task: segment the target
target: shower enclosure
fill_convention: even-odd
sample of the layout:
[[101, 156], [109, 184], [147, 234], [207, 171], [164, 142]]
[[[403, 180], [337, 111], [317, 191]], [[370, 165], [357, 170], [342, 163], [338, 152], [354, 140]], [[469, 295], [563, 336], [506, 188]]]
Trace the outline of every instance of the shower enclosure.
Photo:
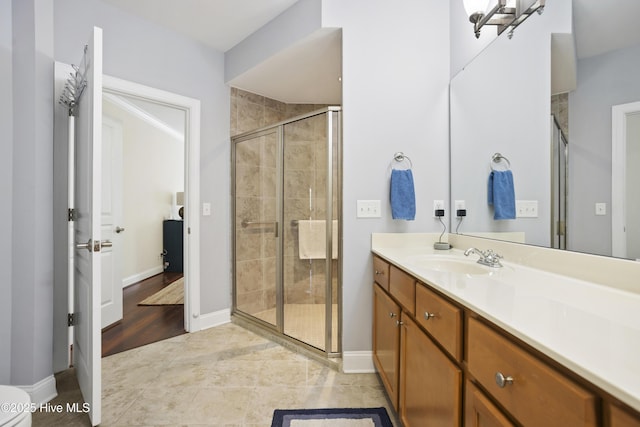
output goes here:
[[233, 314], [330, 356], [338, 356], [340, 352], [341, 223], [340, 219], [341, 157], [340, 107], [328, 107], [278, 124], [242, 134], [232, 138], [234, 240], [233, 238]]
[[568, 146], [568, 142], [556, 118], [552, 114], [551, 119], [551, 127], [552, 131], [551, 140], [551, 206], [551, 247], [559, 249], [567, 249], [567, 208]]

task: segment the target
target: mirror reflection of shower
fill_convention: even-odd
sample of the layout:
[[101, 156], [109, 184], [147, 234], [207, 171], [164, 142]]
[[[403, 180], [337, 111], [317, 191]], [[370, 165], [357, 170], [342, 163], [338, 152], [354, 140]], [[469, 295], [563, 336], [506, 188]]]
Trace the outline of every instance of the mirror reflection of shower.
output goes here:
[[567, 195], [568, 187], [567, 183], [568, 173], [568, 152], [569, 146], [568, 141], [559, 122], [556, 117], [552, 116], [551, 123], [552, 134], [551, 147], [551, 180], [552, 184], [551, 199], [551, 247], [559, 249], [567, 249]]

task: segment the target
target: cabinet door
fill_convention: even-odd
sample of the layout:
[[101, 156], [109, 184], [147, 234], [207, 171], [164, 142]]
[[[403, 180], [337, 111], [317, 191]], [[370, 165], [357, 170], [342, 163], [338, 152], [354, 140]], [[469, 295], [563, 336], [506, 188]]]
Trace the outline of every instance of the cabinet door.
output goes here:
[[399, 379], [398, 375], [399, 365], [400, 331], [399, 327], [400, 317], [400, 307], [381, 289], [379, 285], [374, 284], [373, 325], [373, 360], [378, 372], [385, 387], [388, 395], [396, 411], [398, 407], [398, 387]]
[[498, 408], [494, 405], [471, 383], [467, 381], [465, 393], [465, 427], [512, 427], [514, 426], [502, 413]]
[[609, 423], [604, 425], [610, 427], [640, 427], [640, 419], [621, 409], [614, 405], [608, 404], [607, 407], [607, 411], [609, 415]]
[[404, 427], [412, 427], [447, 426], [456, 427], [461, 425], [462, 372], [431, 340], [417, 325], [411, 318], [402, 314], [401, 341], [400, 396], [400, 417]]

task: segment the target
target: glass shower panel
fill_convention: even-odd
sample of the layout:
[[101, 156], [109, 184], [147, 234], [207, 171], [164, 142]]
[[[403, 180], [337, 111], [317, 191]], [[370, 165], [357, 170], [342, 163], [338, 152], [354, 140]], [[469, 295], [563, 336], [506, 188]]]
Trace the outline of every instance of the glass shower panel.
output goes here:
[[[327, 282], [337, 272], [338, 246], [338, 220], [332, 201], [332, 188], [327, 186], [333, 179], [328, 180], [329, 154], [326, 113], [285, 124], [283, 131], [283, 225], [283, 288], [284, 312], [283, 333], [322, 350], [327, 351], [327, 321], [334, 317], [327, 310], [333, 310], [333, 293]], [[332, 259], [327, 263], [327, 224], [331, 224], [332, 240]], [[327, 215], [327, 209], [331, 209], [331, 214]]]
[[552, 247], [559, 249], [566, 249], [567, 241], [567, 226], [566, 222], [567, 216], [566, 206], [567, 202], [567, 180], [568, 146], [567, 141], [560, 127], [554, 117], [552, 116], [552, 181], [552, 198], [551, 202], [552, 220]]
[[235, 306], [237, 310], [246, 313], [272, 325], [277, 325], [277, 285], [278, 227], [277, 219], [278, 167], [278, 135], [276, 129], [256, 134], [235, 144], [235, 152]]

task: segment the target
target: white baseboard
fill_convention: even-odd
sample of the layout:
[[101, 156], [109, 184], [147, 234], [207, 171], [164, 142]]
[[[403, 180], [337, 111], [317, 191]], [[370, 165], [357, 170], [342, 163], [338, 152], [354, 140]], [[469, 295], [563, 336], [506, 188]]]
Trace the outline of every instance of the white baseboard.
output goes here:
[[195, 328], [191, 331], [194, 332], [206, 329], [228, 323], [230, 323], [230, 309], [224, 309], [214, 312], [205, 314], [200, 316], [195, 323]]
[[155, 275], [162, 273], [164, 270], [162, 265], [157, 266], [145, 271], [123, 278], [122, 283], [122, 287], [124, 288], [146, 279]]
[[39, 405], [48, 402], [57, 396], [56, 383], [54, 375], [50, 375], [50, 376], [43, 379], [35, 384], [26, 386], [14, 386], [25, 391], [30, 395], [31, 402]]
[[342, 369], [344, 373], [375, 373], [375, 367], [373, 363], [373, 355], [372, 351], [345, 351], [342, 355]]

